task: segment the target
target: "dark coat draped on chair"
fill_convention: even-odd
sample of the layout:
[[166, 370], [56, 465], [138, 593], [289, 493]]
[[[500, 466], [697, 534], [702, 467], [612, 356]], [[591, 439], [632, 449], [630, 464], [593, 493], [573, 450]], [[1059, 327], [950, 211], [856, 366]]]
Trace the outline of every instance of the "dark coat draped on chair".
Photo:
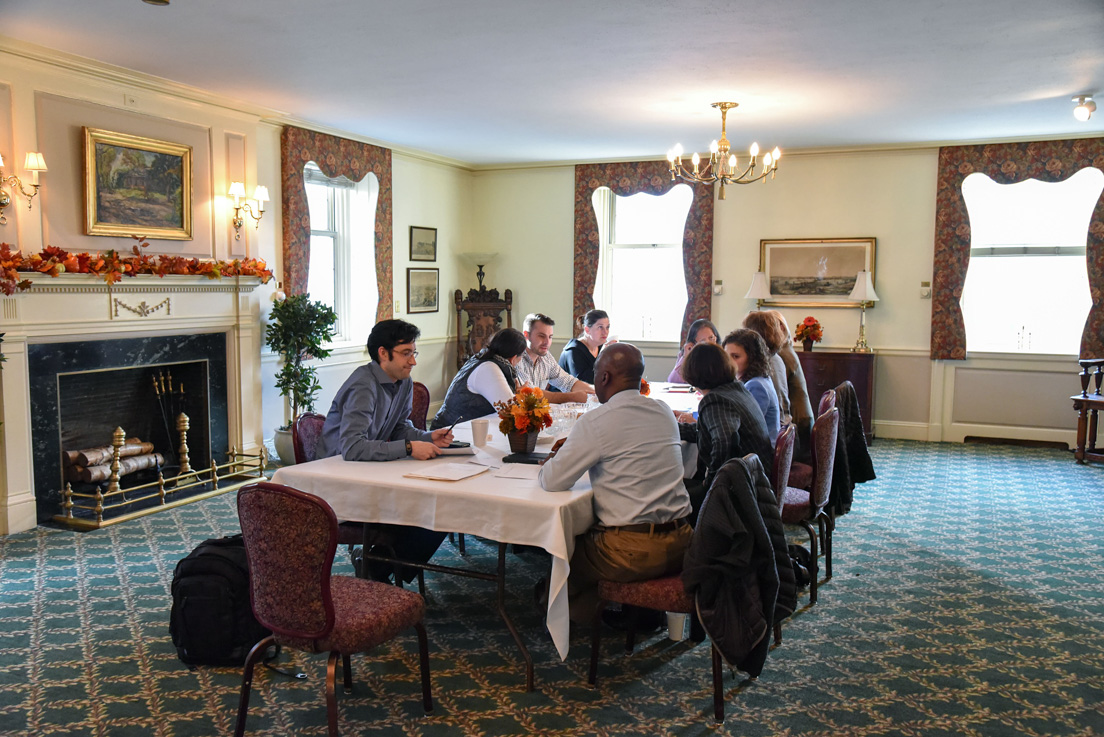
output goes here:
[[762, 672], [770, 642], [770, 634], [775, 618], [792, 613], [796, 604], [796, 586], [774, 494], [758, 458], [752, 455], [726, 462], [720, 470], [702, 506], [682, 575], [686, 592], [694, 598], [702, 624], [725, 661], [752, 676], [757, 676]]
[[834, 516], [840, 516], [850, 511], [855, 485], [877, 478], [876, 477], [867, 447], [857, 393], [850, 381], [845, 381], [836, 388], [836, 405], [840, 413], [840, 421], [830, 497], [828, 508]]

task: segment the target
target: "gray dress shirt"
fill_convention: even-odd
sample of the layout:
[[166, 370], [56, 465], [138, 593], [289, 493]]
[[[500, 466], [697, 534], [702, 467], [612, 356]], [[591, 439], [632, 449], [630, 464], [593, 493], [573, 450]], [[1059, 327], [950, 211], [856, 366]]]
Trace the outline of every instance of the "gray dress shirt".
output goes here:
[[683, 462], [677, 424], [670, 409], [662, 403], [629, 389], [615, 394], [609, 401], [579, 418], [563, 446], [540, 470], [539, 477], [542, 488], [549, 491], [569, 490], [581, 476], [589, 470], [594, 496], [594, 511], [599, 523], [609, 527], [643, 523], [662, 523], [684, 518], [691, 513], [690, 499], [683, 483]]
[[385, 461], [406, 457], [405, 441], [431, 441], [431, 432], [417, 430], [409, 420], [412, 405], [413, 381], [409, 378], [396, 382], [389, 377], [377, 362], [373, 361], [357, 368], [340, 388], [327, 414], [323, 429], [316, 446], [316, 458], [323, 458], [340, 454], [346, 461]]

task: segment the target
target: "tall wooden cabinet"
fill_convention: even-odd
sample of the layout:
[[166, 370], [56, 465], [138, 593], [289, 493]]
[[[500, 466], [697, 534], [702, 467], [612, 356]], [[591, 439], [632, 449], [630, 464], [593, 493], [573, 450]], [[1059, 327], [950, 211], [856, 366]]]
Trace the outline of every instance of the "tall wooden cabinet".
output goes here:
[[868, 442], [873, 439], [872, 422], [875, 371], [874, 366], [875, 354], [813, 350], [797, 352], [807, 384], [809, 397], [815, 413], [821, 395], [828, 389], [833, 389], [846, 380], [852, 383], [856, 391], [865, 434]]

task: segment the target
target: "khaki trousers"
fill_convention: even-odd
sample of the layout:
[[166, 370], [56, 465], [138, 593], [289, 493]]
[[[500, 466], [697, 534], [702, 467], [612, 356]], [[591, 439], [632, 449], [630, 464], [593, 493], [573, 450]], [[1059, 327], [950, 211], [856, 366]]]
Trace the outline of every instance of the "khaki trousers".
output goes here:
[[568, 584], [570, 619], [576, 623], [590, 625], [598, 604], [597, 581], [603, 579], [624, 582], [638, 581], [670, 575], [681, 571], [685, 552], [689, 546], [693, 528], [687, 523], [677, 528], [661, 532], [628, 532], [613, 528], [596, 527], [577, 537], [575, 549], [570, 562], [570, 574]]

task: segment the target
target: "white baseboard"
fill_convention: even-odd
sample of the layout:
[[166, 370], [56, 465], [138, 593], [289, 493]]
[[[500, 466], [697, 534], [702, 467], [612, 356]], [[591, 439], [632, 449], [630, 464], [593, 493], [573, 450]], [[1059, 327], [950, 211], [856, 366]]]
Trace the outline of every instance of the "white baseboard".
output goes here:
[[928, 423], [889, 421], [874, 420], [872, 429], [876, 438], [900, 439], [924, 441], [929, 440]]

